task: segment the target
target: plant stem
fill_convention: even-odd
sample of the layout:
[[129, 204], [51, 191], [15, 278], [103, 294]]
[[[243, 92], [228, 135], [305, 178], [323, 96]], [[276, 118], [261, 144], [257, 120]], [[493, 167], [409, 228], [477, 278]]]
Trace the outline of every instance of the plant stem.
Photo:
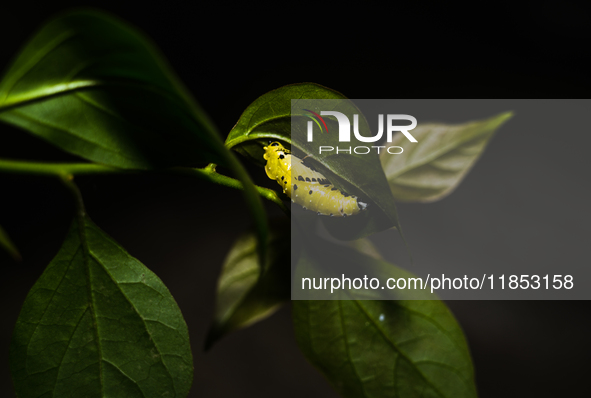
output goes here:
[[6, 172], [10, 173], [34, 175], [53, 176], [83, 175], [121, 173], [125, 170], [97, 164], [87, 163], [46, 163], [6, 160], [0, 159], [0, 172]]
[[83, 219], [85, 215], [85, 209], [83, 199], [78, 187], [74, 182], [74, 176], [71, 174], [65, 175], [60, 176], [60, 178], [65, 187], [69, 190], [72, 195], [75, 202], [76, 208], [76, 212], [81, 229], [83, 226]]
[[8, 235], [0, 225], [0, 248], [4, 248], [12, 257], [16, 261], [22, 261], [22, 258], [17, 248], [12, 241]]
[[[175, 168], [170, 170], [176, 173], [191, 176], [206, 180], [217, 184], [236, 189], [242, 190], [243, 186], [242, 182], [233, 178], [220, 174], [215, 171], [215, 165], [211, 164], [203, 169], [197, 168], [194, 169], [190, 168]], [[255, 185], [256, 190], [260, 196], [276, 204], [289, 216], [291, 214], [289, 209], [283, 202], [276, 191]]]
[[[131, 170], [126, 170], [103, 165], [88, 163], [47, 163], [7, 160], [0, 159], [0, 173], [8, 173], [59, 177], [63, 179], [66, 178], [71, 180], [72, 176], [106, 174], [118, 174], [135, 171]], [[211, 164], [204, 168], [191, 168], [179, 167], [165, 170], [170, 173], [195, 177], [221, 185], [232, 188], [242, 190], [243, 186], [242, 182], [233, 178], [217, 173], [215, 169], [216, 164]], [[275, 203], [289, 216], [290, 210], [275, 191], [267, 188], [256, 186], [255, 187], [260, 196]]]

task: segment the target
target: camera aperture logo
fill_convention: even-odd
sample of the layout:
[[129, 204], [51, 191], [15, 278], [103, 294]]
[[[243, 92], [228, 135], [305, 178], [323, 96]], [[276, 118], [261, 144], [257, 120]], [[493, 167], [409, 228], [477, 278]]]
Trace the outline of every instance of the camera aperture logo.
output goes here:
[[[325, 129], [326, 133], [328, 133], [328, 129], [326, 124], [322, 116], [315, 112], [307, 109], [303, 109], [303, 110], [312, 114], [313, 115], [307, 114], [303, 115], [313, 120], [322, 132], [322, 127], [320, 124], [321, 121]], [[313, 122], [308, 122], [308, 141], [311, 142], [310, 138], [311, 130], [311, 123]]]
[[[410, 142], [414, 143], [418, 142], [409, 131], [413, 129], [417, 126], [417, 120], [413, 116], [401, 114], [386, 114], [386, 126], [384, 130], [384, 114], [378, 114], [378, 131], [376, 135], [368, 137], [361, 135], [359, 131], [359, 114], [353, 114], [353, 134], [358, 141], [366, 143], [375, 143], [382, 139], [385, 129], [387, 142], [391, 144], [394, 132], [401, 132]], [[303, 115], [313, 120], [308, 121], [307, 126], [307, 142], [313, 142], [314, 130], [314, 124], [317, 125], [320, 131], [324, 130], [329, 133], [326, 123], [322, 116], [333, 116], [337, 120], [339, 127], [339, 142], [344, 143], [351, 142], [351, 124], [349, 118], [343, 113], [336, 111], [320, 111], [320, 114], [310, 110], [304, 109], [308, 113]], [[378, 154], [383, 150], [392, 155], [400, 154], [403, 152], [403, 148], [399, 146], [375, 146], [335, 146], [319, 146], [319, 154], [329, 152], [354, 154], [369, 154], [374, 148]], [[395, 121], [410, 121], [410, 125], [396, 125]]]

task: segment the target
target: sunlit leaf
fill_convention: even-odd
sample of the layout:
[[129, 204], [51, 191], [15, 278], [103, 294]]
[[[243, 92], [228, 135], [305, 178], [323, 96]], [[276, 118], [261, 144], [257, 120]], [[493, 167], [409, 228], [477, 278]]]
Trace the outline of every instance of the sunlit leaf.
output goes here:
[[69, 152], [95, 162], [123, 168], [139, 169], [206, 164], [210, 162], [226, 163], [222, 142], [208, 118], [183, 87], [150, 41], [135, 29], [115, 18], [99, 11], [77, 11], [49, 21], [25, 46], [0, 82], [0, 120], [22, 128]]
[[264, 258], [267, 229], [264, 210], [253, 185], [246, 172], [231, 152], [226, 149], [214, 126], [173, 73], [155, 47], [140, 32], [117, 19], [99, 11], [75, 11], [52, 20], [41, 29], [23, 49], [0, 82], [0, 120], [20, 127], [48, 141], [62, 149], [91, 161], [127, 169], [149, 169], [177, 166], [203, 166], [210, 162], [228, 166], [243, 183], [247, 202], [257, 229], [260, 253]]

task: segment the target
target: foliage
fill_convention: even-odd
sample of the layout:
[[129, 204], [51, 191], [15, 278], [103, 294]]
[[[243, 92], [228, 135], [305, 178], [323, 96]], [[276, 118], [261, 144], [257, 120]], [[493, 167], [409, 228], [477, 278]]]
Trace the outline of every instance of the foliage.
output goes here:
[[191, 385], [193, 370], [187, 326], [175, 301], [160, 279], [136, 259], [128, 254], [86, 217], [82, 213], [74, 222], [61, 249], [28, 294], [16, 325], [10, 348], [10, 365], [17, 393], [22, 397], [59, 396], [93, 396], [158, 397], [172, 393], [176, 396], [187, 396]]
[[[314, 83], [287, 85], [264, 95], [248, 106], [223, 143], [212, 123], [146, 37], [127, 24], [99, 11], [76, 11], [51, 20], [25, 46], [0, 82], [0, 119], [85, 160], [79, 163], [51, 164], [0, 159], [0, 172], [42, 175], [59, 178], [75, 199], [77, 214], [62, 247], [27, 296], [16, 325], [10, 347], [10, 366], [16, 390], [20, 398], [76, 396], [97, 397], [134, 397], [187, 396], [192, 382], [193, 368], [187, 327], [178, 306], [161, 280], [90, 221], [74, 181], [76, 175], [161, 172], [191, 175], [205, 183], [216, 183], [243, 191], [255, 228], [238, 239], [227, 256], [218, 284], [216, 315], [205, 345], [209, 347], [231, 332], [264, 319], [289, 300], [290, 272], [285, 253], [299, 249], [299, 263], [312, 267], [317, 260], [314, 250], [290, 247], [289, 238], [293, 227], [287, 218], [268, 223], [259, 197], [272, 201], [290, 215], [280, 193], [254, 185], [232, 151], [261, 166], [263, 147], [270, 140], [280, 140], [305, 153], [309, 149], [292, 143], [290, 133], [290, 99], [347, 99], [344, 95]], [[293, 301], [293, 319], [297, 341], [306, 356], [344, 397], [477, 397], [470, 356], [462, 331], [445, 304], [432, 297], [425, 300], [371, 301], [350, 297], [342, 301]], [[496, 129], [511, 116], [507, 114], [459, 126], [421, 125], [414, 132], [425, 145], [397, 157], [353, 157], [346, 161], [371, 169], [372, 188], [368, 188], [368, 174], [351, 171], [338, 156], [315, 158], [319, 168], [338, 186], [369, 198], [375, 205], [363, 217], [324, 221], [328, 230], [337, 238], [355, 240], [388, 228], [400, 228], [394, 200], [426, 202], [439, 199], [455, 188], [483, 151]], [[368, 253], [361, 239], [345, 250], [335, 250], [333, 243], [320, 241], [324, 250], [332, 250], [346, 261], [355, 261], [393, 272], [405, 272]], [[20, 256], [4, 230], [0, 229], [0, 246], [16, 258]], [[343, 236], [342, 222], [359, 223], [358, 234]], [[218, 163], [232, 172], [236, 179], [216, 172]]]

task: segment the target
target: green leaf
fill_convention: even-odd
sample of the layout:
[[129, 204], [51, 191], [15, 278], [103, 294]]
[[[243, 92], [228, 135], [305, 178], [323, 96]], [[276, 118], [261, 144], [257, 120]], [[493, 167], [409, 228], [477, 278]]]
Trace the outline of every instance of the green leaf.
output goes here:
[[432, 124], [419, 125], [411, 132], [419, 143], [412, 143], [405, 139], [402, 134], [395, 136], [390, 146], [399, 146], [404, 148], [403, 153], [395, 156], [387, 155], [382, 152], [381, 161], [395, 198], [400, 201], [413, 202], [429, 202], [439, 200], [453, 191], [459, 184], [480, 156], [497, 129], [512, 117], [512, 112], [507, 112], [482, 121], [476, 121], [458, 125]]
[[95, 162], [126, 169], [149, 169], [178, 166], [196, 166], [212, 162], [228, 166], [243, 183], [247, 202], [253, 217], [260, 243], [259, 249], [264, 259], [267, 229], [264, 210], [255, 188], [243, 167], [223, 143], [214, 126], [179, 81], [156, 49], [144, 35], [115, 18], [98, 11], [76, 11], [52, 20], [39, 31], [21, 52], [0, 83], [0, 120], [19, 126], [69, 152]]
[[305, 99], [347, 99], [341, 93], [315, 83], [301, 83], [284, 86], [261, 96], [251, 104], [247, 108], [240, 117], [237, 123], [230, 132], [226, 140], [226, 146], [233, 149], [249, 158], [253, 162], [261, 165], [265, 165], [263, 146], [267, 145], [270, 140], [278, 140], [291, 145], [291, 100], [300, 98]]
[[268, 269], [262, 276], [257, 253], [255, 249], [256, 240], [252, 233], [243, 234], [234, 244], [226, 258], [218, 283], [214, 323], [209, 332], [205, 344], [205, 349], [209, 348], [228, 333], [251, 325], [266, 318], [275, 312], [282, 304], [290, 299], [290, 265], [289, 261], [290, 245], [290, 220], [285, 218], [271, 222], [271, 228], [268, 245]]
[[21, 256], [18, 250], [8, 235], [2, 227], [0, 225], [0, 247], [4, 248], [13, 258], [13, 259], [17, 261], [21, 260]]
[[211, 162], [226, 164], [227, 160], [222, 141], [211, 122], [175, 76], [161, 55], [144, 35], [115, 18], [99, 11], [76, 11], [51, 20], [31, 40], [20, 53], [0, 83], [0, 120], [18, 126], [48, 141], [64, 150], [95, 162], [127, 169], [149, 169], [173, 166], [194, 166]]
[[[293, 319], [297, 343], [309, 361], [323, 373], [339, 393], [348, 398], [371, 397], [396, 397], [473, 398], [477, 396], [473, 368], [467, 344], [458, 323], [443, 302], [436, 300], [371, 300], [357, 299], [354, 291], [342, 291], [338, 292], [344, 300], [317, 300], [293, 301]], [[385, 283], [386, 277], [413, 277], [409, 273], [383, 261], [358, 252], [352, 249], [323, 242], [322, 249], [334, 251], [335, 261], [341, 263], [347, 261], [382, 272], [381, 283]], [[298, 266], [316, 267], [314, 253], [308, 250], [300, 258]]]
[[166, 287], [158, 277], [123, 249], [89, 220], [81, 217], [72, 227], [61, 249], [28, 294], [16, 324], [10, 347], [10, 365], [16, 391], [20, 398], [41, 397], [164, 397], [186, 397], [192, 384], [193, 368], [187, 327], [179, 308]]
[[[338, 135], [332, 134], [316, 135], [314, 143], [308, 143], [301, 140], [295, 143], [291, 136], [292, 122], [292, 98], [299, 101], [294, 103], [295, 109], [306, 108], [314, 103], [306, 100], [340, 100], [339, 104], [350, 113], [362, 114], [356, 106], [340, 93], [314, 83], [301, 83], [282, 87], [261, 96], [247, 108], [227, 138], [226, 146], [234, 149], [256, 163], [264, 165], [263, 148], [271, 140], [279, 140], [291, 145], [292, 151], [302, 157], [313, 154], [313, 158], [308, 158], [310, 163], [321, 172], [338, 188], [350, 194], [354, 194], [372, 203], [368, 210], [354, 217], [342, 218], [331, 218], [323, 217], [323, 221], [331, 234], [340, 239], [357, 239], [393, 227], [401, 230], [393, 197], [376, 152], [370, 155], [354, 154], [331, 154], [317, 155], [317, 148], [321, 145], [338, 145]], [[359, 129], [365, 136], [370, 127], [362, 115]], [[351, 144], [362, 144], [354, 139]], [[335, 123], [327, 118], [327, 123]]]

